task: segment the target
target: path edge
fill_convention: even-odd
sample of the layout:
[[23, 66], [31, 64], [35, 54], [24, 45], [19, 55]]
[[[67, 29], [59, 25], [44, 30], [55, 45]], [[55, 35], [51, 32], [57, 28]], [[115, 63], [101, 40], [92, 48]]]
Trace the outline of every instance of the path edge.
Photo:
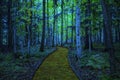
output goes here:
[[46, 55], [42, 60], [38, 62], [38, 65], [34, 71], [32, 75], [31, 80], [33, 80], [34, 77], [36, 72], [42, 64], [46, 59], [48, 57], [53, 53], [57, 51], [58, 48], [54, 48], [56, 49]]
[[69, 50], [68, 53], [68, 58], [67, 56], [69, 65], [73, 72], [76, 76], [78, 79], [79, 80], [81, 80], [81, 77], [80, 77], [78, 72], [74, 67], [71, 62], [69, 55], [69, 51], [71, 50], [67, 49]]

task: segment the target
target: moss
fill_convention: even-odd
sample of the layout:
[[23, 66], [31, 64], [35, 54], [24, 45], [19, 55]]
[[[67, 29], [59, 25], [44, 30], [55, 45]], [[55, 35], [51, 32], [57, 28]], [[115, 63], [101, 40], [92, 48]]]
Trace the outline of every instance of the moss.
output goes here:
[[78, 80], [74, 73], [72, 72], [71, 68], [70, 68], [68, 63], [67, 56], [68, 50], [65, 48], [58, 48], [58, 50], [49, 56], [43, 63], [36, 72], [35, 76], [34, 76], [33, 80]]

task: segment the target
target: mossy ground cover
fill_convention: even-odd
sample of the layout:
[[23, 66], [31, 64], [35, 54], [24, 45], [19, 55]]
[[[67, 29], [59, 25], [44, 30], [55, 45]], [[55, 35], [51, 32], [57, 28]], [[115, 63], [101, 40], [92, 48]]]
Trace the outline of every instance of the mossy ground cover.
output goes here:
[[34, 54], [27, 54], [27, 53], [23, 56], [22, 54], [18, 53], [16, 53], [16, 55], [12, 53], [4, 54], [1, 53], [0, 56], [0, 80], [32, 80], [32, 77], [37, 68], [42, 62], [44, 58], [52, 52], [56, 50], [56, 48], [51, 48], [49, 49], [45, 49], [45, 52], [39, 52], [39, 49], [34, 52]]
[[68, 53], [68, 49], [64, 48], [58, 47], [57, 51], [56, 51], [53, 53], [47, 58], [46, 59], [43, 63], [38, 69], [36, 72], [35, 77], [34, 75], [33, 80], [78, 80], [78, 79], [71, 69], [68, 63], [68, 58], [67, 60]]
[[115, 73], [116, 75], [111, 77], [110, 74], [110, 68], [109, 61], [109, 57], [108, 53], [104, 51], [104, 48], [106, 48], [102, 45], [94, 45], [94, 48], [99, 48], [97, 49], [96, 49], [90, 52], [88, 50], [84, 50], [82, 54], [82, 57], [77, 60], [76, 57], [75, 53], [77, 52], [75, 50], [71, 50], [70, 48], [69, 53], [69, 58], [71, 62], [71, 63], [77, 72], [77, 74], [80, 76], [78, 77], [83, 79], [81, 80], [120, 80], [120, 62], [119, 64], [120, 58], [120, 43], [115, 43], [114, 46], [115, 50], [115, 54], [118, 62], [117, 63], [117, 73]]

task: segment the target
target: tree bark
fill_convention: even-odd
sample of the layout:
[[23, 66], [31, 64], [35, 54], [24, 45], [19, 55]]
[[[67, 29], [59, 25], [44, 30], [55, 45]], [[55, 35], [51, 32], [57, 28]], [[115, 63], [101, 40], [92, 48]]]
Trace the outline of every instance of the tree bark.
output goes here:
[[112, 31], [111, 20], [110, 16], [111, 17], [108, 4], [107, 4], [106, 0], [101, 0], [101, 2], [103, 13], [103, 17], [105, 26], [104, 27], [106, 38], [106, 47], [108, 51], [109, 55], [110, 68], [111, 74], [112, 76], [116, 71], [116, 65], [115, 54], [113, 45], [112, 36]]
[[72, 6], [72, 39], [71, 37], [72, 41], [71, 39], [72, 43], [72, 47], [74, 47], [74, 3]]
[[[0, 51], [2, 50], [2, 33], [1, 33], [2, 32], [2, 26], [1, 23], [0, 24], [1, 27], [0, 27]], [[1, 17], [0, 17], [0, 20], [1, 20]], [[1, 22], [1, 21], [0, 22]]]
[[63, 46], [63, 12], [64, 4], [63, 0], [62, 0], [61, 9], [62, 9], [61, 16], [61, 46]]
[[55, 30], [56, 18], [55, 20], [56, 16], [55, 18], [56, 10], [56, 6], [54, 2], [54, 15], [53, 28], [53, 34], [52, 47], [56, 46], [55, 45]]
[[81, 28], [80, 19], [80, 9], [77, 5], [76, 7], [76, 42], [77, 54], [78, 57], [81, 57], [82, 52], [81, 39], [80, 32]]
[[16, 35], [16, 25], [13, 30], [14, 31], [13, 34], [14, 32], [13, 36], [14, 48], [14, 53], [18, 52], [17, 51], [16, 38], [17, 40]]
[[45, 29], [46, 25], [44, 24], [46, 24], [45, 17], [46, 3], [45, 4], [46, 0], [43, 0], [43, 22], [42, 33], [42, 37], [41, 42], [40, 51], [42, 51], [43, 53], [44, 49], [45, 37]]
[[8, 0], [8, 24], [7, 22], [8, 26], [8, 49], [11, 53], [13, 50], [13, 33], [12, 22], [12, 18], [11, 14], [12, 16], [11, 12], [12, 4], [12, 0]]

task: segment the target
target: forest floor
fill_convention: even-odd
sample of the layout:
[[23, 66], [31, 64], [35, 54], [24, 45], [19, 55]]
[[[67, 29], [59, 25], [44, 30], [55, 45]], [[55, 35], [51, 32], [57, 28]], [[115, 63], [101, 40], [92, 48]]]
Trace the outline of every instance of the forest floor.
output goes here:
[[0, 56], [0, 80], [32, 80], [32, 78], [34, 74], [37, 69], [47, 56], [56, 50], [56, 48], [45, 49], [45, 51], [43, 52], [39, 52], [39, 47], [31, 47], [33, 48], [37, 51], [34, 51], [34, 54], [27, 54], [27, 53], [24, 55], [23, 55], [20, 53], [13, 54], [13, 53], [2, 54], [1, 52]]
[[74, 73], [73, 72], [69, 65], [68, 60], [67, 56], [68, 58], [68, 50], [69, 49], [65, 48], [58, 47], [57, 51], [56, 51], [46, 58], [44, 62], [42, 64], [38, 69], [36, 72], [36, 73], [33, 78], [33, 80], [78, 80], [78, 79]]
[[[110, 74], [109, 56], [107, 52], [103, 50], [106, 48], [101, 44], [94, 44], [93, 46], [94, 48], [95, 49], [90, 52], [88, 50], [84, 50], [82, 54], [82, 57], [78, 59], [76, 59], [76, 54], [75, 56], [76, 50], [72, 49], [69, 49], [69, 53], [68, 58], [71, 66], [74, 71], [79, 78], [79, 79], [86, 80], [120, 80], [120, 63], [118, 62], [117, 62], [116, 66], [117, 64], [117, 71], [114, 76], [111, 77]], [[120, 61], [120, 43], [116, 43], [115, 45], [114, 43], [115, 53], [117, 60], [118, 61]]]

